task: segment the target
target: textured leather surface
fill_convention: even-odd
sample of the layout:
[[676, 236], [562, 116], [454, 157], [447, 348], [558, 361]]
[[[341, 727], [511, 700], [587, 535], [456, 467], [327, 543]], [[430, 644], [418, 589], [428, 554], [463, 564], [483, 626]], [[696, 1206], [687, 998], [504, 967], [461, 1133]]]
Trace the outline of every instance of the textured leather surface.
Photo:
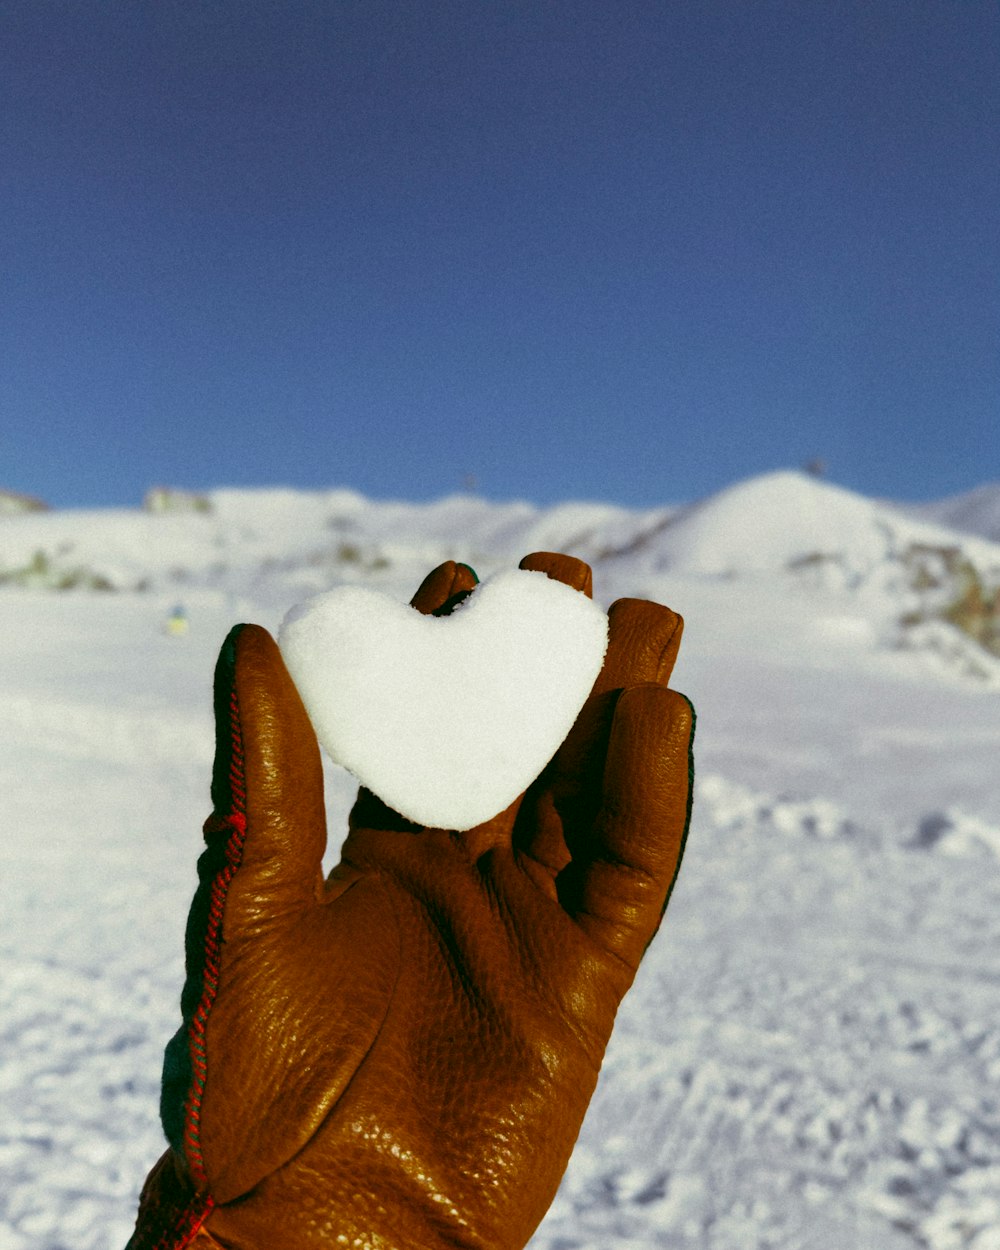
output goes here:
[[[681, 619], [662, 606], [625, 599], [612, 608], [609, 652], [601, 676], [567, 741], [530, 791], [498, 817], [464, 834], [415, 827], [362, 791], [339, 866], [325, 882], [320, 867], [326, 840], [320, 762], [314, 734], [272, 638], [258, 626], [241, 627], [216, 678], [220, 726], [215, 812], [206, 826], [208, 838], [239, 827], [239, 850], [208, 880], [200, 914], [218, 913], [217, 972], [198, 967], [200, 931], [189, 934], [189, 978], [197, 973], [181, 1040], [195, 1046], [204, 1081], [182, 1091], [183, 1135], [149, 1182], [133, 1248], [187, 1244], [236, 1250], [294, 1250], [345, 1245], [376, 1250], [515, 1249], [526, 1243], [555, 1195], [591, 1096], [618, 1005], [661, 918], [680, 862], [689, 817], [693, 715], [687, 700], [666, 688], [680, 638]], [[160, 1242], [156, 1226], [158, 1176], [169, 1174], [213, 1205], [193, 1241]], [[474, 587], [472, 570], [448, 562], [429, 576], [413, 601], [420, 611], [438, 611]], [[590, 592], [590, 569], [569, 557], [540, 553], [521, 562]]]

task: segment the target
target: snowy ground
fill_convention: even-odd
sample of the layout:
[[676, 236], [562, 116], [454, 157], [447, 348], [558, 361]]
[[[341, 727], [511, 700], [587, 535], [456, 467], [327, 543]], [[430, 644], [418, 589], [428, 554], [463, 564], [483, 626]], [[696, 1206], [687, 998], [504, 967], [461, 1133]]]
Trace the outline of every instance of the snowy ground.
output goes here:
[[[600, 598], [635, 592], [668, 602], [688, 619], [677, 683], [699, 708], [698, 794], [686, 863], [665, 923], [622, 1010], [600, 1085], [563, 1187], [531, 1250], [913, 1250], [996, 1250], [1000, 1245], [1000, 708], [996, 684], [970, 678], [935, 651], [892, 647], [888, 599], [834, 585], [809, 585], [758, 566], [749, 576], [722, 576], [649, 556], [666, 512], [633, 517], [580, 505], [579, 515], [482, 514], [473, 540], [481, 572], [553, 535], [593, 558]], [[185, 918], [206, 807], [211, 748], [210, 683], [216, 650], [232, 619], [256, 619], [271, 627], [307, 585], [345, 575], [406, 594], [424, 569], [452, 551], [440, 527], [415, 527], [405, 508], [406, 525], [369, 515], [363, 543], [378, 543], [332, 567], [268, 550], [252, 576], [202, 577], [200, 518], [161, 518], [182, 575], [156, 581], [162, 550], [142, 536], [152, 575], [144, 594], [6, 589], [0, 594], [0, 682], [6, 710], [0, 735], [0, 866], [5, 890], [0, 946], [0, 1250], [101, 1250], [125, 1244], [143, 1175], [163, 1147], [156, 1106], [162, 1045], [176, 1027]], [[107, 515], [77, 523], [81, 546], [113, 550], [116, 569], [142, 563], [131, 530], [150, 519]], [[186, 638], [166, 637], [162, 622], [181, 593], [193, 624]], [[351, 786], [329, 771], [331, 827], [341, 830]], [[230, 561], [242, 548], [231, 532], [221, 545]]]

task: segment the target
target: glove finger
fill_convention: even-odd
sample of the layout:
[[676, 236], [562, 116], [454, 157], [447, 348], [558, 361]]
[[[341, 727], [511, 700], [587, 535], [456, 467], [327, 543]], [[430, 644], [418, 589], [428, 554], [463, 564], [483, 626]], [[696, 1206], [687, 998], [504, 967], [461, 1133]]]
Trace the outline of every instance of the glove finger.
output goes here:
[[609, 643], [604, 665], [568, 736], [537, 783], [529, 791], [522, 817], [515, 828], [515, 844], [553, 876], [580, 854], [587, 860], [592, 853], [593, 819], [601, 803], [602, 767], [620, 689], [650, 682], [665, 686], [674, 666], [683, 631], [683, 619], [667, 607], [644, 600], [624, 599], [616, 601], [609, 611]]
[[591, 567], [582, 560], [561, 553], [545, 552], [537, 552], [525, 556], [520, 562], [518, 567], [523, 570], [544, 572], [550, 578], [563, 582], [591, 598], [593, 593], [593, 579]]
[[575, 859], [559, 882], [560, 898], [585, 930], [604, 947], [635, 969], [660, 923], [681, 862], [690, 818], [693, 771], [694, 708], [685, 697], [654, 682], [623, 691], [616, 702], [604, 769], [601, 806], [594, 822], [594, 836], [589, 856]]
[[206, 1026], [220, 987], [227, 942], [260, 933], [265, 925], [301, 914], [318, 895], [325, 838], [322, 774], [317, 740], [272, 636], [257, 625], [238, 625], [227, 636], [216, 664], [214, 690], [216, 749], [212, 783], [213, 812], [203, 827], [207, 846], [198, 863], [199, 884], [189, 912], [186, 931], [186, 978], [181, 998], [183, 1024], [168, 1045], [164, 1060], [161, 1112], [166, 1135], [200, 1187], [207, 1185], [200, 1135], [201, 1109], [207, 1072]]
[[597, 796], [597, 781], [592, 760], [603, 759], [619, 691], [646, 683], [666, 686], [675, 664], [683, 632], [683, 619], [669, 608], [653, 602], [636, 599], [623, 599], [615, 602], [609, 611], [609, 642], [604, 664], [593, 689], [560, 751], [556, 764], [558, 773], [570, 783], [577, 801], [587, 801], [581, 782], [589, 774], [593, 780], [591, 800]]
[[468, 565], [449, 560], [438, 566], [427, 575], [411, 600], [411, 605], [424, 615], [446, 614], [471, 592], [478, 582], [478, 578], [473, 569]]
[[591, 771], [590, 760], [603, 757], [603, 747], [607, 740], [618, 692], [647, 682], [666, 686], [675, 664], [683, 632], [683, 619], [669, 608], [653, 602], [636, 599], [620, 599], [609, 608], [609, 641], [604, 663], [592, 691], [562, 747], [556, 762], [557, 772], [569, 780], [579, 794], [578, 782], [585, 771]]
[[609, 610], [609, 643], [604, 665], [595, 686], [595, 692], [626, 688], [646, 682], [667, 685], [676, 660], [683, 632], [683, 618], [666, 606], [646, 600], [626, 598], [615, 601]]
[[236, 626], [222, 647], [215, 675], [216, 751], [212, 785], [213, 813], [206, 825], [206, 841], [228, 838], [225, 855], [231, 869], [226, 898], [226, 926], [229, 931], [242, 922], [251, 923], [263, 906], [272, 915], [298, 910], [316, 899], [326, 838], [322, 767], [315, 732], [274, 640], [260, 625]]

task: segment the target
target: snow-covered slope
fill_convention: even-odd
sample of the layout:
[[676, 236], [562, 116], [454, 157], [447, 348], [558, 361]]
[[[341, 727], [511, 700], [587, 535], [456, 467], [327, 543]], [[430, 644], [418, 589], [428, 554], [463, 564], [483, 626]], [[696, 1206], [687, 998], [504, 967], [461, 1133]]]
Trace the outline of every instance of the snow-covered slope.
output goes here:
[[731, 578], [770, 573], [796, 573], [835, 588], [877, 587], [886, 590], [908, 586], [907, 568], [921, 551], [954, 549], [959, 544], [970, 560], [1000, 579], [1000, 544], [959, 536], [944, 526], [903, 516], [896, 510], [839, 487], [796, 472], [776, 472], [739, 483], [677, 512], [642, 541], [624, 546], [622, 556], [641, 556], [644, 566], [681, 573]]
[[633, 530], [670, 512], [668, 508], [640, 514], [601, 504], [565, 504], [542, 510], [526, 503], [493, 504], [474, 497], [453, 497], [426, 504], [368, 501], [349, 491], [303, 492], [277, 490], [219, 491], [208, 495], [209, 512], [152, 514], [136, 510], [79, 511], [4, 518], [0, 527], [0, 585], [77, 586], [123, 590], [165, 590], [175, 586], [224, 587], [232, 591], [274, 583], [280, 596], [287, 597], [287, 580], [319, 586], [393, 569], [404, 578], [415, 568], [450, 557], [484, 565], [515, 561], [528, 550], [560, 549], [594, 559], [606, 545], [626, 540]]
[[921, 505], [909, 505], [905, 509], [910, 515], [995, 541], [1000, 541], [1000, 483], [990, 483], [949, 498]]
[[[676, 680], [699, 708], [695, 820], [682, 876], [657, 941], [624, 1005], [596, 1097], [561, 1192], [531, 1250], [995, 1250], [1000, 1226], [1000, 703], [996, 689], [927, 649], [902, 649], [903, 637], [930, 624], [940, 586], [908, 586], [907, 550], [923, 550], [925, 578], [967, 562], [986, 585], [999, 548], [792, 474], [752, 480], [692, 508], [633, 512], [583, 503], [543, 509], [462, 498], [421, 505], [374, 503], [347, 492], [215, 492], [211, 514], [46, 513], [0, 520], [0, 570], [36, 567], [37, 586], [55, 581], [56, 562], [121, 586], [145, 586], [141, 593], [36, 590], [12, 576], [0, 587], [0, 1247], [2, 1250], [104, 1250], [127, 1240], [138, 1188], [163, 1139], [156, 1116], [161, 1047], [177, 1025], [184, 924], [206, 810], [212, 738], [210, 706], [215, 651], [235, 617], [274, 625], [299, 594], [336, 580], [358, 580], [407, 596], [432, 563], [447, 556], [470, 560], [484, 574], [534, 548], [569, 548], [591, 556], [599, 599], [645, 594], [674, 605], [688, 624]], [[353, 787], [342, 772], [327, 770], [333, 857], [343, 831]], [[183, 599], [191, 627], [183, 637], [162, 628], [171, 608]], [[923, 595], [929, 615], [924, 624], [900, 627], [897, 618]]]
[[901, 641], [895, 626], [907, 622], [906, 644], [943, 647], [941, 631], [913, 629], [945, 619], [1000, 655], [1000, 604], [994, 637], [986, 628], [954, 608], [966, 596], [977, 593], [987, 608], [1000, 585], [1000, 543], [949, 529], [797, 472], [779, 472], [741, 482], [695, 505], [636, 511], [585, 502], [544, 508], [458, 496], [425, 504], [369, 501], [353, 492], [218, 491], [207, 496], [208, 512], [152, 514], [138, 511], [51, 513], [5, 518], [0, 526], [0, 584], [148, 590], [184, 595], [195, 589], [211, 589], [281, 604], [339, 581], [372, 579], [402, 591], [420, 569], [443, 558], [457, 558], [485, 571], [537, 549], [565, 550], [607, 568], [615, 577], [654, 580], [665, 574], [732, 579], [775, 577], [817, 590], [854, 594], [879, 621], [881, 640]]

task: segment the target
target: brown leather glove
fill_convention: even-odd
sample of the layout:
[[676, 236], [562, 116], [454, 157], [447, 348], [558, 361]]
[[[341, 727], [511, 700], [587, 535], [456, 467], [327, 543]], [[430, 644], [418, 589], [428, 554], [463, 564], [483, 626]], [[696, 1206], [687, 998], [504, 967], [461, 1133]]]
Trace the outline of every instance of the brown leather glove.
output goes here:
[[[610, 648], [601, 674], [571, 733], [538, 781], [505, 812], [467, 833], [417, 828], [363, 790], [353, 811], [341, 863], [325, 881], [320, 868], [326, 840], [321, 765], [315, 735], [271, 636], [257, 626], [236, 627], [223, 646], [216, 673], [217, 748], [213, 801], [187, 933], [187, 979], [182, 998], [183, 1025], [166, 1050], [162, 1114], [171, 1146], [147, 1179], [130, 1250], [368, 1248], [375, 1250], [510, 1250], [524, 1246], [552, 1202], [589, 1103], [618, 1006], [661, 919], [681, 859], [690, 811], [693, 711], [686, 699], [666, 688], [683, 627], [678, 615], [653, 603], [622, 599], [610, 609]], [[475, 585], [471, 569], [448, 562], [425, 579], [413, 602], [423, 612], [442, 611]], [[590, 593], [590, 568], [570, 557], [540, 554], [521, 562]]]

